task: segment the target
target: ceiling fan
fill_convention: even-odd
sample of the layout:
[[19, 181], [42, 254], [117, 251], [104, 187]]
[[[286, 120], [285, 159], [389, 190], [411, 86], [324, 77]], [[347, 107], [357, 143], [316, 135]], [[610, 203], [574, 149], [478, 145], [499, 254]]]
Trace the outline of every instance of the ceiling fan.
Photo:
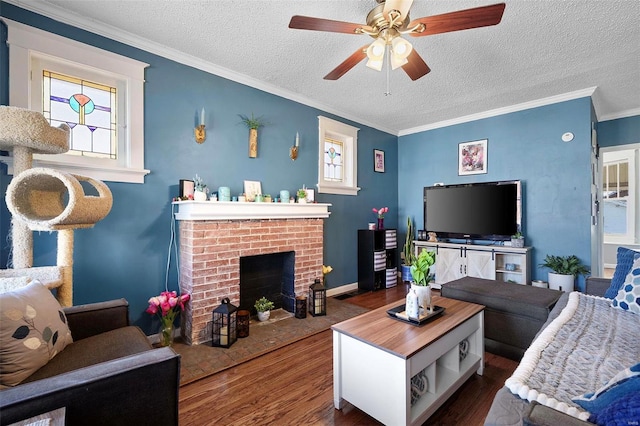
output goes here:
[[337, 80], [368, 56], [367, 67], [381, 71], [386, 54], [390, 66], [394, 69], [401, 67], [411, 79], [415, 81], [430, 72], [430, 68], [407, 40], [401, 37], [407, 34], [414, 37], [418, 37], [494, 25], [500, 23], [505, 7], [504, 3], [468, 9], [410, 20], [409, 13], [413, 0], [376, 0], [379, 4], [368, 13], [365, 24], [354, 23], [296, 15], [291, 18], [288, 28], [342, 33], [359, 35], [364, 34], [371, 36], [375, 41], [360, 48], [325, 76], [325, 80]]

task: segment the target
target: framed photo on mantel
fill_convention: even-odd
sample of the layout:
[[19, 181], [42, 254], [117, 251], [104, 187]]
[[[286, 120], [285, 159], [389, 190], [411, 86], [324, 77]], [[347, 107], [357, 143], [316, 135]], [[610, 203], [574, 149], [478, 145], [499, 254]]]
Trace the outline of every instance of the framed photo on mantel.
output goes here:
[[458, 175], [470, 175], [487, 173], [487, 164], [488, 158], [487, 147], [488, 139], [468, 142], [459, 143]]

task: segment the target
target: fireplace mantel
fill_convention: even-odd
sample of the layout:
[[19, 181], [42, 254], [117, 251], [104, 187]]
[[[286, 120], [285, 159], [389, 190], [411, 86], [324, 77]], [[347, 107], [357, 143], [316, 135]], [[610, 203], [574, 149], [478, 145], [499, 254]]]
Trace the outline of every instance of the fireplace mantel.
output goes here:
[[177, 207], [175, 214], [176, 220], [237, 220], [260, 219], [295, 219], [328, 218], [330, 214], [329, 209], [330, 204], [324, 203], [310, 203], [306, 204], [290, 203], [223, 202], [219, 201], [177, 201], [172, 203]]

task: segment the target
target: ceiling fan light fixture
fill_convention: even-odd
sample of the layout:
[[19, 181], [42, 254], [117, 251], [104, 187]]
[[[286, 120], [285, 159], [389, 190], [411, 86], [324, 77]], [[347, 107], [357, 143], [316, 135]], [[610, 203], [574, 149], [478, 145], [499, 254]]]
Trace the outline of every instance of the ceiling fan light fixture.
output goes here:
[[400, 58], [406, 59], [412, 51], [412, 45], [406, 40], [398, 36], [393, 39], [391, 43], [392, 47], [393, 56]]
[[385, 41], [379, 38], [372, 42], [371, 44], [367, 49], [367, 56], [370, 60], [377, 61], [381, 61], [383, 60], [386, 47]]
[[366, 66], [377, 71], [381, 71], [382, 69], [383, 63], [383, 59], [378, 59], [380, 60], [374, 59], [369, 59], [366, 64]]
[[393, 70], [394, 70], [408, 63], [408, 59], [407, 58], [399, 57], [394, 54], [390, 54], [390, 61], [392, 69]]

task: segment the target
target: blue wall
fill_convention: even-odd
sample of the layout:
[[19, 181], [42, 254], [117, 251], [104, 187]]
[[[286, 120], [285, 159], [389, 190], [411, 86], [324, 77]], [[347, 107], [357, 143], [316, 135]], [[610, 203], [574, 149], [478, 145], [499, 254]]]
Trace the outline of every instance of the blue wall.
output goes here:
[[614, 146], [637, 143], [640, 143], [640, 115], [629, 117], [613, 120], [605, 121], [598, 123], [598, 142], [601, 147], [607, 147]]
[[[399, 137], [399, 218], [413, 216], [418, 229], [423, 229], [422, 188], [438, 182], [449, 184], [520, 179], [523, 183], [523, 228], [526, 244], [533, 247], [532, 278], [546, 280], [548, 270], [538, 268], [546, 254], [564, 255], [575, 254], [586, 264], [590, 264], [590, 141], [591, 103], [589, 97], [570, 101]], [[488, 138], [488, 174], [468, 176], [457, 176], [458, 143]], [[566, 132], [575, 133], [573, 141], [566, 143], [561, 140], [561, 135]], [[580, 279], [578, 287], [582, 289], [583, 283]]]
[[[316, 109], [263, 92], [43, 17], [3, 2], [1, 16], [148, 63], [145, 78], [145, 167], [151, 171], [143, 184], [108, 183], [114, 198], [113, 208], [107, 217], [93, 228], [75, 231], [74, 272], [74, 305], [124, 297], [130, 302], [132, 321], [150, 333], [153, 329], [150, 316], [144, 313], [147, 299], [163, 290], [171, 221], [171, 198], [178, 194], [178, 179], [191, 179], [198, 173], [210, 187], [229, 186], [233, 194], [241, 192], [244, 180], [261, 180], [263, 192], [275, 194], [282, 189], [293, 191], [303, 185], [314, 187], [317, 182], [318, 115], [324, 115], [360, 128], [358, 142], [358, 184], [362, 189], [357, 196], [317, 195], [318, 202], [332, 203], [330, 218], [325, 221], [324, 263], [334, 267], [327, 284], [332, 287], [357, 282], [357, 229], [364, 229], [375, 217], [370, 208], [388, 205], [392, 212], [397, 212], [397, 137]], [[239, 123], [238, 114], [252, 114], [265, 116], [271, 124], [260, 130], [258, 159], [248, 159], [248, 130]], [[56, 261], [56, 234], [41, 233], [34, 236], [34, 266], [53, 265]], [[193, 133], [195, 113], [202, 107], [206, 107], [208, 119], [207, 140], [201, 145], [195, 143]], [[373, 173], [373, 149], [383, 149], [386, 155], [386, 173]], [[6, 258], [8, 215], [3, 196], [1, 236], [3, 254]], [[288, 156], [288, 149], [293, 144], [296, 132], [300, 134], [299, 160], [292, 162]], [[172, 259], [169, 287], [177, 290], [176, 259]], [[5, 191], [10, 178], [3, 167], [0, 173], [0, 185]], [[395, 214], [390, 214], [385, 222], [388, 229], [397, 226]], [[8, 75], [2, 73], [0, 87], [6, 87]], [[0, 61], [0, 70], [7, 69], [4, 55]]]

